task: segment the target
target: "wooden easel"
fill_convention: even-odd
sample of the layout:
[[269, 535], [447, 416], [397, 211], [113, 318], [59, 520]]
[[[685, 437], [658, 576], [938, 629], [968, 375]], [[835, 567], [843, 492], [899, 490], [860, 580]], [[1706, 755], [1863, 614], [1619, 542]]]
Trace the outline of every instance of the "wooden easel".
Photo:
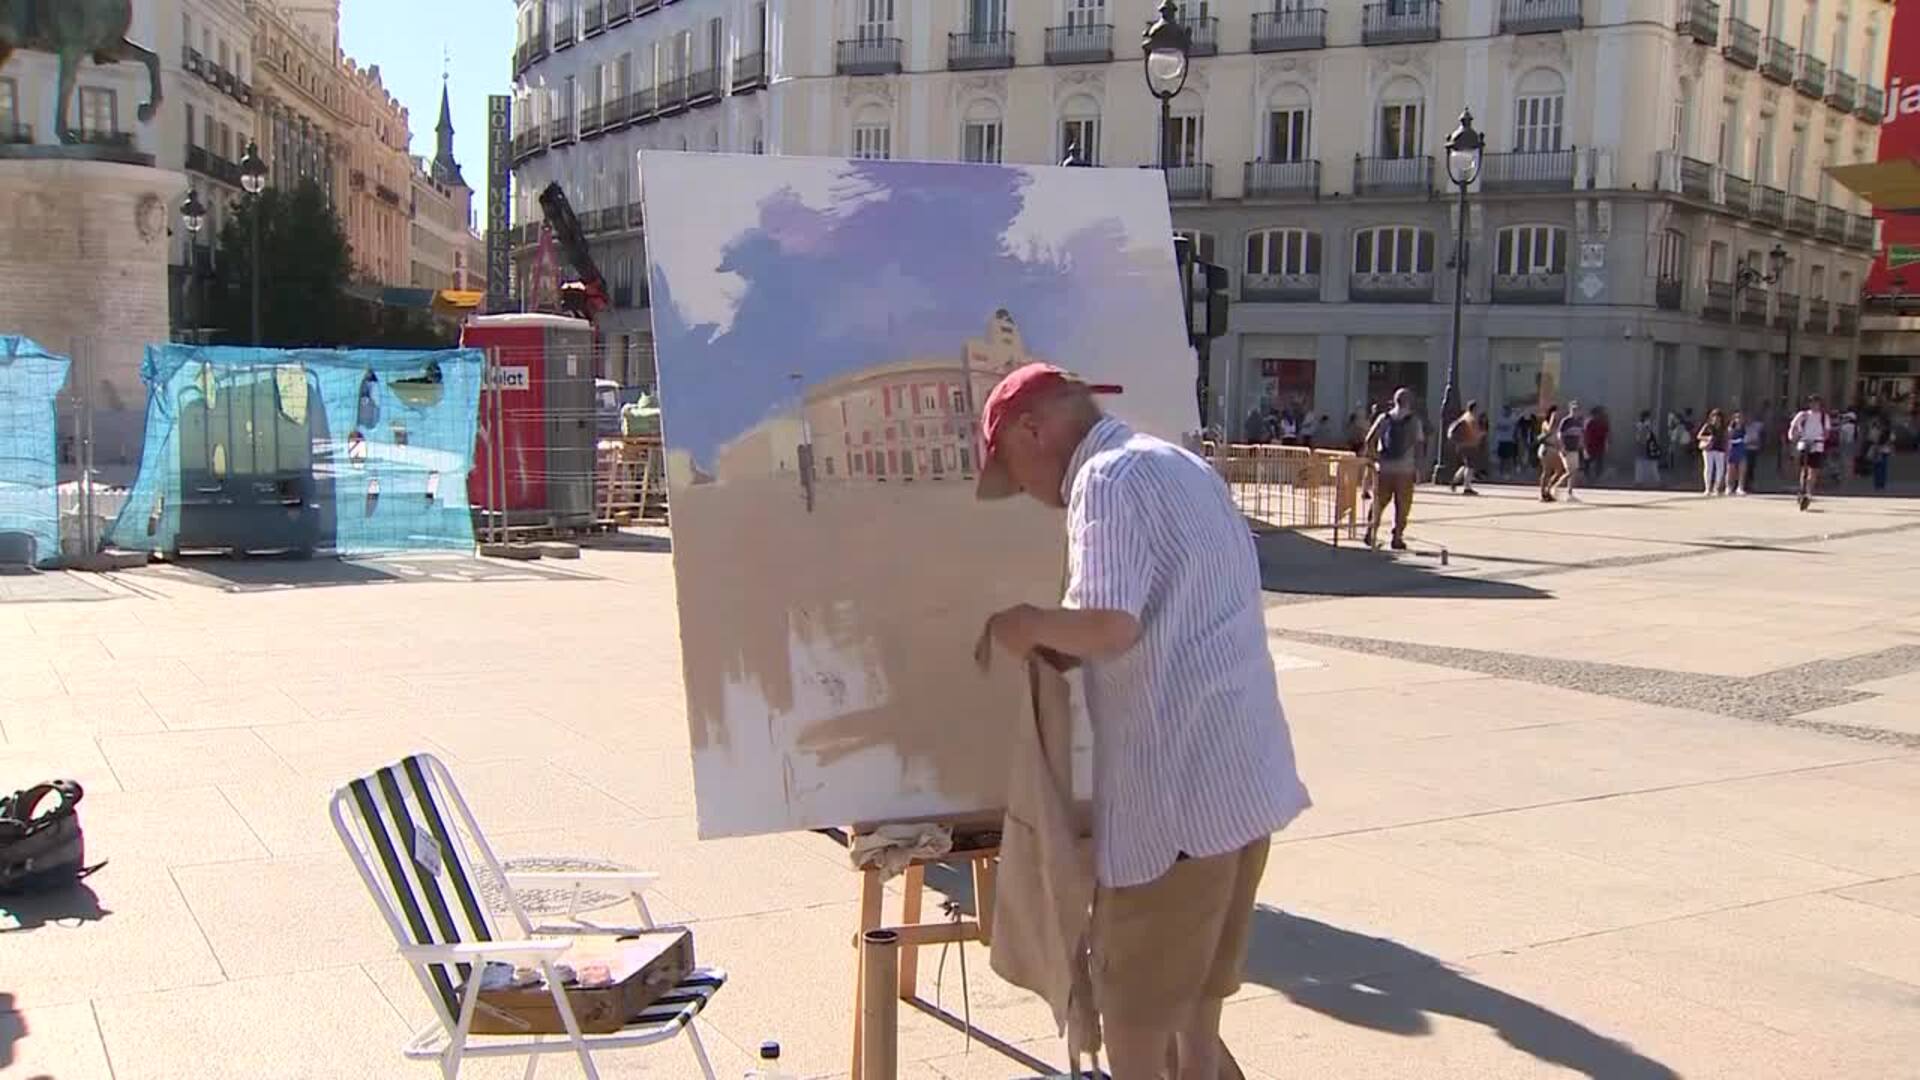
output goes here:
[[[901, 950], [897, 987], [873, 987], [873, 993], [887, 996], [891, 1008], [897, 1010], [899, 1001], [917, 1002], [917, 950], [928, 946], [972, 942], [990, 943], [998, 847], [996, 834], [992, 843], [970, 846], [964, 833], [955, 835], [956, 850], [936, 859], [914, 861], [904, 873], [901, 922], [891, 925], [884, 923], [884, 876], [878, 868], [861, 870], [861, 901], [858, 927], [852, 938], [856, 951], [856, 973], [862, 970], [857, 958], [863, 933], [881, 928], [897, 933]], [[925, 868], [928, 863], [970, 863], [976, 913], [975, 918], [923, 923]], [[864, 1077], [862, 1057], [862, 1020], [868, 992], [863, 975], [856, 974], [851, 1080], [894, 1080], [890, 1077]]]

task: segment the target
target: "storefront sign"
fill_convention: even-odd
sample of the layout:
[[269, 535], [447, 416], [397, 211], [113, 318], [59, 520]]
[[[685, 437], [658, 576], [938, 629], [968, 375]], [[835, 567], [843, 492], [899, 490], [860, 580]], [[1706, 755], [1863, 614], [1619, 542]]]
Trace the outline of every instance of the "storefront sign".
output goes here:
[[487, 281], [485, 310], [491, 312], [508, 311], [512, 304], [510, 193], [511, 181], [511, 97], [495, 94], [488, 99], [488, 175], [486, 243], [487, 257], [486, 275]]

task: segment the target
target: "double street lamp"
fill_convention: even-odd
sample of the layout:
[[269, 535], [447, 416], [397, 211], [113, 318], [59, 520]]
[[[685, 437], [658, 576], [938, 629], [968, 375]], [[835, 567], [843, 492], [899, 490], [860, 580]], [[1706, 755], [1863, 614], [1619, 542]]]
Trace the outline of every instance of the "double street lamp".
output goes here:
[[1172, 0], [1163, 0], [1158, 9], [1158, 18], [1144, 33], [1142, 45], [1145, 79], [1151, 94], [1160, 102], [1160, 167], [1164, 173], [1174, 166], [1176, 153], [1170, 103], [1183, 89], [1189, 73], [1191, 34], [1180, 20], [1177, 4]]
[[261, 311], [262, 243], [263, 223], [261, 217], [262, 209], [259, 197], [266, 187], [268, 170], [258, 153], [257, 142], [250, 140], [239, 164], [241, 185], [251, 199], [250, 229], [252, 250], [251, 277], [251, 341], [257, 347], [262, 343]]
[[187, 272], [184, 284], [183, 308], [194, 338], [198, 343], [200, 314], [197, 296], [200, 270], [198, 237], [205, 227], [207, 216], [207, 209], [200, 199], [196, 188], [191, 186], [180, 208], [181, 219], [188, 234]]
[[[1729, 355], [1737, 362], [1738, 351], [1737, 346], [1738, 328], [1743, 312], [1742, 293], [1757, 286], [1772, 286], [1782, 279], [1789, 255], [1781, 243], [1776, 242], [1768, 253], [1765, 271], [1748, 261], [1741, 261], [1735, 272], [1729, 322], [1731, 338], [1735, 341]], [[1795, 328], [1799, 319], [1794, 317], [1788, 319], [1785, 346], [1789, 374], [1792, 370]], [[1782, 408], [1788, 404], [1783, 399]]]
[[1437, 455], [1433, 483], [1439, 484], [1459, 463], [1448, 459], [1459, 456], [1449, 437], [1451, 427], [1460, 412], [1459, 391], [1463, 307], [1469, 252], [1468, 191], [1480, 172], [1485, 139], [1474, 127], [1470, 110], [1463, 109], [1457, 127], [1446, 139], [1448, 176], [1457, 188], [1457, 241], [1454, 259], [1455, 281], [1450, 355], [1441, 409], [1441, 453]]

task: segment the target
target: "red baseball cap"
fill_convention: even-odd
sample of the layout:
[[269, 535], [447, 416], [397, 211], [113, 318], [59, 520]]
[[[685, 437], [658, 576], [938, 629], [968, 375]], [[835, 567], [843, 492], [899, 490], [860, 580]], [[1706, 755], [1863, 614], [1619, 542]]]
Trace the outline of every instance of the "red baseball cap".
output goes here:
[[1097, 394], [1119, 394], [1120, 386], [1089, 383], [1074, 374], [1052, 365], [1036, 362], [1019, 367], [1001, 380], [989, 394], [982, 408], [980, 454], [982, 466], [976, 492], [979, 499], [1000, 499], [1019, 493], [1019, 488], [997, 452], [997, 442], [1008, 423], [1022, 415], [1038, 402], [1058, 391], [1076, 389]]

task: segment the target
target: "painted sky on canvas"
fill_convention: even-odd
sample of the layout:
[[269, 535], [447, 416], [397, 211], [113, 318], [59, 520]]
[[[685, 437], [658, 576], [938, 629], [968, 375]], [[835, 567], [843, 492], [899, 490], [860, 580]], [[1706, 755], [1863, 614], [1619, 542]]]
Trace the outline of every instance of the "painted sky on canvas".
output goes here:
[[1195, 426], [1192, 353], [1185, 343], [1163, 181], [1149, 170], [1079, 169], [660, 153], [643, 154], [656, 349], [661, 365], [668, 442], [705, 465], [729, 441], [794, 403], [796, 374], [808, 386], [879, 363], [933, 357], [959, 357], [964, 340], [981, 337], [994, 310], [1010, 310], [1031, 354], [1095, 378], [1132, 384], [1114, 410], [1147, 430], [1172, 436]]

